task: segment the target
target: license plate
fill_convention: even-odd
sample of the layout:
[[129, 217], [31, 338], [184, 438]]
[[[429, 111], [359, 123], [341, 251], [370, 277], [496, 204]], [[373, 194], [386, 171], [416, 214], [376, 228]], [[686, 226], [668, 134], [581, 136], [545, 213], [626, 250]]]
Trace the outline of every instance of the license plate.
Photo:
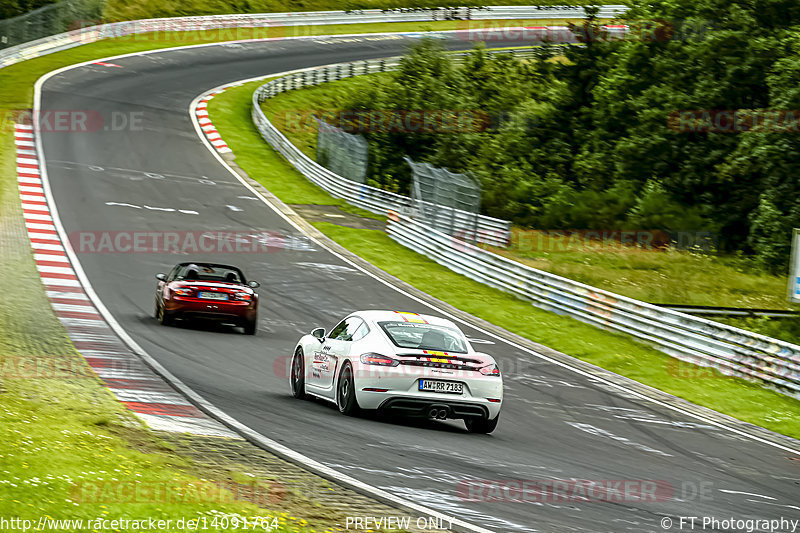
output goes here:
[[442, 381], [437, 380], [421, 379], [419, 382], [419, 390], [422, 391], [429, 392], [446, 393], [459, 394], [463, 393], [463, 384], [458, 382]]
[[199, 292], [198, 296], [203, 299], [220, 300], [228, 300], [228, 295], [224, 293], [206, 292]]

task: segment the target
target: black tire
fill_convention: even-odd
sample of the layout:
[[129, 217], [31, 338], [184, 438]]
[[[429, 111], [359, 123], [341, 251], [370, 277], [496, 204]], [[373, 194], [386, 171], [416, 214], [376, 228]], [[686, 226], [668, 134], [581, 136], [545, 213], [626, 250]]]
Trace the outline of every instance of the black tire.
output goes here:
[[292, 359], [290, 371], [290, 384], [293, 396], [298, 399], [305, 399], [305, 366], [302, 348], [298, 347]]
[[469, 432], [473, 433], [486, 434], [492, 433], [496, 429], [499, 419], [499, 413], [498, 416], [493, 419], [479, 418], [469, 418], [465, 419], [465, 424]]
[[346, 362], [340, 373], [336, 391], [336, 401], [339, 411], [343, 414], [349, 416], [354, 416], [358, 414], [359, 408], [356, 398], [356, 394], [354, 378], [351, 364]]
[[161, 325], [165, 326], [169, 326], [173, 324], [174, 320], [173, 314], [168, 313], [163, 307], [156, 305], [156, 317]]
[[257, 318], [246, 321], [243, 325], [245, 335], [255, 335], [257, 330]]

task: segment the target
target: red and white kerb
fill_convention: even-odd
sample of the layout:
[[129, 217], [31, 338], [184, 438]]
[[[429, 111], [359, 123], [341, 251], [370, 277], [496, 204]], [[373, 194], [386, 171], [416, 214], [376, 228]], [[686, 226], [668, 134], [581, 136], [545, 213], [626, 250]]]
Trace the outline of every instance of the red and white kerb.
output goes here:
[[200, 411], [141, 361], [121, 340], [103, 318], [85, 291], [69, 259], [55, 226], [41, 178], [40, 167], [35, 146], [35, 134], [31, 125], [16, 124], [15, 129], [17, 175], [24, 220], [38, 271], [53, 309], [75, 346], [102, 381], [117, 398], [153, 429], [226, 437], [239, 437]]
[[206, 94], [202, 96], [195, 108], [195, 113], [199, 124], [204, 133], [209, 141], [219, 153], [230, 153], [232, 151], [225, 142], [210, 119], [208, 113], [208, 103], [217, 95], [231, 88], [236, 87], [241, 85], [241, 83], [236, 83]]

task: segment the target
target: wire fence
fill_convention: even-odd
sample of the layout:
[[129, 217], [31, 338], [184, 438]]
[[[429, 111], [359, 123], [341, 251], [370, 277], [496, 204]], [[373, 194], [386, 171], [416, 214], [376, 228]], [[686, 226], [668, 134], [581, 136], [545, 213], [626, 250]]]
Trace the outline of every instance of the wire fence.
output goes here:
[[403, 159], [410, 165], [413, 174], [412, 197], [418, 216], [430, 227], [449, 235], [458, 235], [461, 239], [475, 243], [477, 238], [478, 221], [481, 199], [481, 185], [472, 175], [454, 173], [442, 168], [438, 168], [426, 163], [418, 163], [407, 157]]
[[0, 50], [60, 33], [70, 31], [97, 24], [102, 15], [103, 0], [65, 0], [36, 9], [16, 17], [0, 20]]
[[318, 128], [318, 138], [316, 154], [316, 159], [319, 164], [341, 176], [357, 183], [366, 184], [368, 159], [368, 143], [362, 136], [346, 133], [342, 129], [317, 118]]
[[[283, 92], [366, 74], [393, 70], [398, 67], [400, 58], [385, 58], [328, 65], [300, 70], [273, 80], [259, 87], [253, 94], [252, 118], [263, 138], [280, 153], [308, 179], [336, 197], [343, 198], [351, 204], [378, 214], [385, 214], [389, 211], [408, 213], [414, 209], [412, 198], [376, 188], [365, 184], [357, 184], [329, 170], [307, 156], [287, 139], [266, 117], [259, 104]], [[511, 222], [455, 209], [452, 219], [454, 236], [462, 237], [475, 234], [475, 241], [496, 246], [506, 246], [510, 239]], [[491, 52], [498, 54], [509, 54], [519, 57], [538, 57], [536, 50], [509, 50]], [[453, 54], [458, 58], [464, 54]]]

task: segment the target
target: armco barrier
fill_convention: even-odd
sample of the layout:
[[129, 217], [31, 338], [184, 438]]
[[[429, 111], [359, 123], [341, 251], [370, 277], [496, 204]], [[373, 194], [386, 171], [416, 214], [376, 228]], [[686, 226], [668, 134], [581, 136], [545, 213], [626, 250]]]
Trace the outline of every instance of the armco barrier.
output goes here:
[[[364, 74], [392, 70], [399, 66], [399, 58], [390, 58], [329, 65], [300, 70], [273, 80], [259, 87], [253, 94], [252, 119], [264, 139], [308, 179], [334, 196], [344, 199], [351, 204], [378, 214], [386, 214], [388, 210], [409, 215], [413, 207], [411, 198], [366, 185], [353, 182], [323, 167], [307, 156], [287, 139], [265, 116], [259, 104], [281, 92]], [[476, 241], [504, 247], [510, 240], [510, 222], [482, 215], [478, 215]], [[475, 219], [470, 213], [456, 211], [454, 225], [455, 232], [471, 234], [475, 227]]]
[[760, 382], [765, 386], [800, 399], [800, 346], [708, 320], [669, 310], [612, 293], [523, 265], [431, 229], [407, 217], [399, 216], [390, 218], [386, 230], [393, 240], [465, 276], [532, 302], [535, 306], [577, 319], [605, 329], [623, 333], [651, 344], [673, 357], [703, 366], [713, 367], [725, 374]]
[[[193, 31], [242, 28], [277, 28], [289, 26], [374, 23], [391, 22], [420, 22], [451, 19], [487, 20], [496, 19], [556, 19], [579, 18], [583, 17], [583, 8], [574, 6], [491, 6], [478, 8], [437, 8], [414, 10], [389, 10], [371, 9], [355, 11], [288, 12], [278, 13], [219, 15], [149, 19], [95, 25], [46, 37], [0, 50], [0, 68], [25, 60], [105, 39], [154, 32]], [[628, 7], [621, 5], [602, 6], [598, 15], [602, 18], [613, 18], [623, 13]]]

